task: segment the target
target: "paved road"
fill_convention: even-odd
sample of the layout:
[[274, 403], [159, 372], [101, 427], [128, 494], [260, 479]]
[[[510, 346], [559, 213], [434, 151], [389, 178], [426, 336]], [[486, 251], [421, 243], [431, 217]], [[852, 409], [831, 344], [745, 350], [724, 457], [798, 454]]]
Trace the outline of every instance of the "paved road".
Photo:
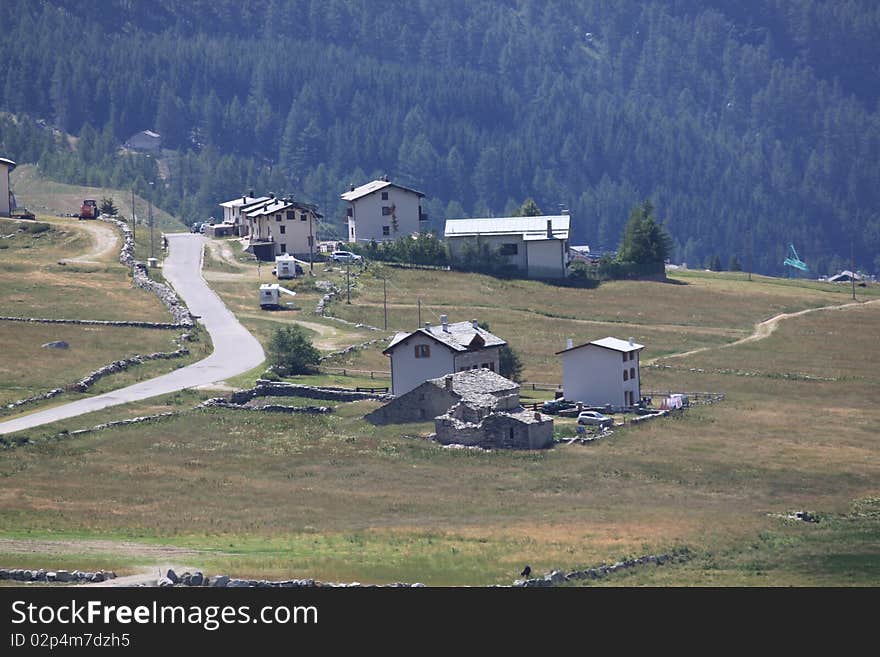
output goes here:
[[26, 429], [99, 410], [108, 407], [140, 400], [214, 382], [243, 373], [261, 364], [266, 357], [259, 342], [244, 328], [205, 282], [201, 275], [201, 256], [205, 238], [198, 234], [168, 234], [170, 253], [164, 264], [163, 275], [186, 303], [192, 313], [199, 317], [210, 334], [215, 349], [210, 356], [198, 362], [164, 375], [111, 392], [41, 411], [19, 418], [0, 423], [0, 435]]

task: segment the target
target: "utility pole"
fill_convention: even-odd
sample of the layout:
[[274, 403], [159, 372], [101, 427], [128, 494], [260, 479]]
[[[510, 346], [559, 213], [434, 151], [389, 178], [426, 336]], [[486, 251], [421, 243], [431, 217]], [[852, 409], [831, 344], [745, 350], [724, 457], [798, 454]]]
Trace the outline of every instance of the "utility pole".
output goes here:
[[420, 297], [417, 301], [418, 305], [418, 321], [417, 328], [421, 328], [422, 326], [421, 309], [421, 302]]
[[154, 224], [152, 200], [152, 187], [155, 183], [149, 182], [150, 188], [148, 202], [148, 216], [150, 231], [150, 257], [155, 258], [154, 247]]
[[314, 217], [314, 213], [310, 211], [309, 214], [309, 257], [310, 275], [313, 275], [313, 260], [314, 242], [313, 221]]
[[388, 325], [387, 318], [387, 291], [386, 280], [387, 280], [385, 276], [383, 276], [383, 302], [384, 324], [384, 328], [387, 332]]
[[350, 267], [351, 261], [349, 257], [346, 261], [347, 266], [346, 269], [346, 278], [347, 304], [351, 304], [350, 297]]
[[852, 300], [854, 301], [856, 300], [855, 289], [855, 279], [854, 256], [854, 240], [851, 240], [851, 268], [850, 268], [852, 287]]

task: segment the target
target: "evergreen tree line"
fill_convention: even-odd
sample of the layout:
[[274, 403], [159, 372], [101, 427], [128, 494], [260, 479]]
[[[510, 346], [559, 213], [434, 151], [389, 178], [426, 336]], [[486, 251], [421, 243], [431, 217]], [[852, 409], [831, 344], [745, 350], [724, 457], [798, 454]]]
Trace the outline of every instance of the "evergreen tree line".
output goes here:
[[[443, 218], [512, 214], [527, 195], [548, 212], [570, 210], [573, 220], [572, 243], [588, 243], [596, 250], [615, 250], [632, 206], [649, 197], [672, 237], [672, 258], [697, 264], [711, 257], [745, 262], [750, 244], [754, 270], [779, 274], [790, 242], [817, 273], [847, 265], [853, 243], [858, 266], [879, 268], [880, 238], [880, 6], [871, 0], [766, 0], [758, 4], [717, 0], [394, 0], [383, 3], [354, 0], [217, 0], [207, 3], [47, 0], [6, 0], [0, 4], [0, 40], [6, 60], [0, 75], [0, 109], [18, 118], [0, 120], [0, 149], [19, 162], [38, 162], [45, 174], [67, 181], [135, 188], [143, 194], [155, 180], [154, 201], [190, 222], [217, 214], [216, 203], [249, 189], [292, 195], [319, 204], [326, 218], [321, 237], [344, 236], [342, 190], [382, 174], [423, 191], [432, 229], [442, 231]], [[162, 134], [167, 173], [149, 155], [119, 155], [118, 144], [144, 128]], [[78, 137], [75, 151], [36, 118]]]

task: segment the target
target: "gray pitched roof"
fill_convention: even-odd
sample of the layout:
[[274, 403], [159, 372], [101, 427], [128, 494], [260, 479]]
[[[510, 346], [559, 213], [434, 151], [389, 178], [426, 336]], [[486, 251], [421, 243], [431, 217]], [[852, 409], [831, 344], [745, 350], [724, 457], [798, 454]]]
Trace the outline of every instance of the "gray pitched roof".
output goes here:
[[452, 391], [464, 399], [490, 394], [515, 391], [519, 389], [519, 384], [485, 368], [468, 370], [428, 380], [429, 383], [441, 388], [445, 387], [446, 376], [452, 376]]
[[385, 180], [375, 180], [340, 195], [340, 199], [351, 202], [385, 188], [390, 187], [395, 187], [405, 191], [411, 192], [421, 197], [426, 195], [419, 191]]
[[408, 333], [397, 333], [383, 353], [388, 354], [399, 344], [418, 333], [432, 338], [457, 352], [461, 352], [481, 348], [505, 345], [506, 341], [479, 327], [475, 328], [472, 321], [448, 323], [445, 331], [442, 325], [433, 325]]
[[607, 337], [602, 339], [596, 340], [579, 345], [557, 352], [556, 355], [589, 346], [595, 346], [620, 352], [626, 353], [643, 349], [645, 346], [634, 342], [611, 337]]

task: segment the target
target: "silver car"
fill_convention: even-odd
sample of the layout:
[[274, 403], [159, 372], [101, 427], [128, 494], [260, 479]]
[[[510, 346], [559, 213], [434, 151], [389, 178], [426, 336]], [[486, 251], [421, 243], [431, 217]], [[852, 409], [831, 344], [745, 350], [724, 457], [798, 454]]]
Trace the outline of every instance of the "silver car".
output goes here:
[[601, 427], [609, 427], [613, 426], [613, 419], [610, 417], [596, 411], [583, 411], [578, 416], [578, 424], [585, 425], [597, 425]]

